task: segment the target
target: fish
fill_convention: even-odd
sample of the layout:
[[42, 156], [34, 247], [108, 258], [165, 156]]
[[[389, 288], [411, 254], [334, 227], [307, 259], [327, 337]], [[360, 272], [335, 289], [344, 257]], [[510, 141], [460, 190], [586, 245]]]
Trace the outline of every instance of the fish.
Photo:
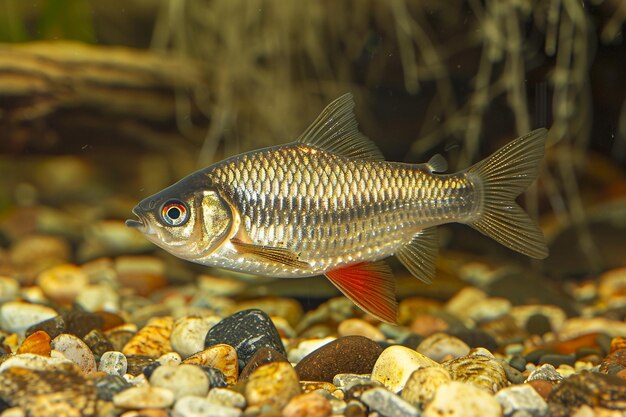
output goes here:
[[453, 222], [466, 224], [514, 251], [539, 259], [548, 257], [548, 250], [541, 230], [514, 200], [537, 178], [544, 154], [547, 130], [541, 128], [513, 140], [485, 159], [459, 172], [448, 174], [446, 160], [439, 153], [423, 164], [412, 164], [386, 161], [377, 146], [359, 131], [351, 93], [347, 93], [330, 103], [317, 118], [295, 141], [235, 155], [188, 175], [176, 183], [143, 200], [132, 210], [137, 219], [127, 219], [126, 225], [143, 233], [148, 240], [179, 258], [209, 266], [253, 274], [284, 278], [295, 278], [324, 275], [357, 306], [381, 321], [395, 323], [397, 319], [397, 304], [393, 274], [385, 258], [395, 256], [413, 276], [429, 284], [435, 277], [439, 244], [436, 226]]

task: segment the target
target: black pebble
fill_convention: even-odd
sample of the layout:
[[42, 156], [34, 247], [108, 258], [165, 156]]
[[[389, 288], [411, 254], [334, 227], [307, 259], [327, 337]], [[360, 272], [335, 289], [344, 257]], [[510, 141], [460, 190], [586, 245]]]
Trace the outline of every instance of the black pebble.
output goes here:
[[466, 343], [470, 348], [483, 347], [490, 351], [494, 351], [498, 349], [498, 342], [487, 332], [480, 329], [470, 329], [458, 326], [454, 326], [447, 330], [446, 333], [459, 339]]
[[106, 401], [112, 401], [113, 396], [119, 392], [123, 391], [131, 386], [125, 379], [117, 375], [107, 375], [97, 379], [93, 382], [96, 388], [98, 399]]
[[156, 361], [149, 364], [142, 369], [142, 372], [146, 379], [150, 379], [151, 376], [154, 371], [160, 366], [161, 366], [161, 362]]
[[530, 363], [537, 364], [538, 364], [541, 357], [548, 354], [554, 354], [556, 353], [552, 350], [546, 349], [537, 349], [535, 350], [527, 353], [524, 357], [525, 360]]
[[548, 353], [541, 356], [538, 365], [549, 364], [552, 364], [556, 369], [559, 365], [564, 364], [572, 366], [575, 364], [576, 358], [575, 354], [566, 354]]
[[516, 369], [521, 372], [525, 371], [527, 362], [525, 358], [518, 354], [516, 354], [511, 357], [509, 361], [509, 365], [515, 369]]
[[541, 314], [532, 314], [528, 319], [525, 326], [529, 334], [534, 335], [540, 335], [540, 336], [552, 331], [551, 324], [549, 320], [545, 315]]
[[244, 367], [257, 350], [263, 347], [268, 347], [273, 349], [285, 356], [287, 355], [277, 330], [268, 315], [262, 311], [257, 309], [250, 309], [238, 312], [222, 320], [209, 330], [205, 339], [205, 349], [211, 346], [223, 343], [235, 347], [240, 362], [240, 370]]
[[414, 333], [410, 333], [410, 334], [403, 338], [400, 342], [401, 345], [415, 350], [424, 339], [424, 337], [420, 335]]
[[204, 371], [207, 376], [209, 380], [209, 388], [222, 388], [227, 387], [226, 377], [220, 370], [212, 367], [201, 366], [202, 370]]
[[138, 355], [128, 355], [127, 358], [127, 373], [136, 376], [142, 374], [145, 367], [157, 361], [153, 358], [148, 356]]
[[599, 345], [605, 355], [609, 353], [611, 349], [610, 347], [611, 345], [612, 338], [611, 336], [607, 334], [602, 333], [597, 336], [596, 341], [598, 345]]
[[26, 333], [26, 337], [40, 330], [44, 331], [53, 339], [63, 333], [67, 333], [75, 335], [82, 338], [92, 330], [101, 328], [104, 323], [103, 318], [95, 314], [76, 309], [36, 324], [27, 329]]

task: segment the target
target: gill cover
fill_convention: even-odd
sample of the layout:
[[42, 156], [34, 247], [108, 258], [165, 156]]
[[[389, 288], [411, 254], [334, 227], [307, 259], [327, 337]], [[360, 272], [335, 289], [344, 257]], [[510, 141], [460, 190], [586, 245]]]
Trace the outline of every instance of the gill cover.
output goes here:
[[206, 255], [211, 253], [218, 249], [224, 241], [230, 237], [234, 224], [233, 217], [233, 213], [230, 207], [222, 197], [215, 191], [204, 191], [198, 194], [195, 208], [198, 215], [198, 223], [196, 227], [201, 228], [201, 231], [197, 234], [199, 255]]

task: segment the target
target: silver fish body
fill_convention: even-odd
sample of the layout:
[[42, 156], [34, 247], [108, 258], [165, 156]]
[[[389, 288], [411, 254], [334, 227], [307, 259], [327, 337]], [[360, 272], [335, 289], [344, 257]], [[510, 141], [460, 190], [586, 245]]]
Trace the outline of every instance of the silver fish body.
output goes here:
[[465, 223], [512, 249], [535, 258], [544, 258], [548, 252], [541, 232], [514, 200], [536, 177], [544, 153], [546, 129], [539, 129], [514, 140], [491, 156], [463, 171], [453, 174], [440, 174], [446, 170], [444, 159], [436, 155], [428, 163], [416, 165], [385, 161], [374, 144], [358, 132], [351, 95], [346, 94], [330, 104], [304, 133], [294, 142], [237, 155], [194, 173], [138, 204], [133, 211], [140, 220], [128, 220], [126, 224], [143, 232], [148, 239], [177, 256], [197, 263], [256, 274], [293, 278], [324, 274], [347, 296], [364, 310], [385, 321], [395, 322], [396, 306], [393, 278], [383, 259], [394, 254], [413, 275], [428, 283], [434, 276], [438, 246], [436, 226], [452, 222]]

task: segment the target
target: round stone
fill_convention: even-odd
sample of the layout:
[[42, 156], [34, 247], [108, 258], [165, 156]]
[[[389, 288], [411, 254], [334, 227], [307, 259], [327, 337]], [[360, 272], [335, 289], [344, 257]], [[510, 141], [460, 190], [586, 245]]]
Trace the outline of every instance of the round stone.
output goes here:
[[138, 331], [124, 347], [121, 351], [127, 356], [134, 355], [147, 356], [157, 359], [164, 354], [172, 351], [170, 343], [170, 337], [173, 321], [172, 317], [166, 316], [151, 319], [142, 329]]
[[246, 380], [252, 372], [260, 366], [268, 363], [277, 362], [288, 362], [287, 358], [280, 353], [273, 349], [264, 347], [258, 350], [252, 357], [248, 362], [246, 366], [242, 371], [239, 377], [240, 380]]
[[262, 406], [266, 405], [278, 409], [282, 409], [292, 398], [301, 393], [301, 390], [297, 373], [289, 363], [281, 362], [277, 362], [260, 366], [249, 377], [245, 387], [245, 396], [249, 406]]
[[214, 404], [230, 407], [234, 407], [242, 409], [245, 407], [246, 403], [245, 397], [238, 392], [229, 389], [223, 388], [211, 388], [206, 398], [210, 402]]
[[177, 400], [173, 408], [175, 415], [181, 417], [238, 417], [243, 413], [240, 409], [213, 403], [206, 398], [195, 396], [184, 396]]
[[402, 390], [401, 396], [403, 399], [417, 407], [422, 408], [431, 401], [438, 387], [451, 381], [451, 377], [448, 371], [441, 367], [433, 367], [416, 369], [410, 376]]
[[444, 360], [454, 359], [466, 355], [470, 352], [470, 347], [461, 340], [453, 336], [448, 335], [444, 333], [435, 333], [422, 341], [418, 346], [416, 350], [437, 362], [441, 362]]
[[60, 304], [68, 304], [73, 302], [82, 289], [86, 287], [89, 283], [88, 277], [78, 266], [71, 264], [60, 264], [42, 271], [37, 278], [37, 282], [39, 286], [48, 298]]
[[209, 381], [208, 377], [200, 367], [194, 365], [182, 364], [178, 366], [163, 365], [156, 368], [150, 377], [150, 384], [155, 387], [167, 388], [174, 393], [175, 398], [180, 398], [187, 395], [206, 396], [209, 389]]
[[173, 325], [170, 341], [173, 350], [178, 352], [184, 359], [204, 349], [205, 338], [210, 328], [220, 321], [217, 316], [210, 316], [208, 317], [183, 317], [177, 320]]
[[0, 304], [3, 303], [14, 300], [19, 292], [19, 285], [18, 281], [10, 277], [0, 276]]
[[472, 384], [490, 393], [496, 392], [500, 389], [508, 385], [508, 380], [504, 369], [500, 362], [492, 356], [484, 356], [480, 354], [470, 354], [470, 355], [451, 360], [443, 363], [444, 368], [448, 370], [453, 380]]
[[338, 332], [339, 336], [362, 336], [375, 341], [382, 341], [386, 339], [384, 334], [378, 329], [363, 319], [353, 318], [351, 319], [347, 319], [341, 322], [338, 327]]
[[373, 368], [372, 372], [371, 379], [380, 382], [392, 392], [398, 392], [402, 390], [410, 376], [416, 369], [433, 366], [439, 367], [439, 364], [422, 354], [413, 350], [403, 346], [395, 345], [387, 348], [380, 354]]
[[453, 381], [442, 385], [437, 388], [433, 400], [426, 406], [422, 415], [424, 417], [501, 417], [502, 413], [500, 405], [492, 395], [470, 384]]
[[286, 356], [286, 353], [279, 334], [273, 323], [267, 314], [260, 310], [256, 309], [251, 309], [238, 312], [230, 316], [223, 319], [209, 330], [206, 336], [204, 346], [207, 348], [219, 344], [227, 344], [236, 348], [238, 359], [243, 363], [239, 366], [243, 368], [258, 349], [262, 347], [269, 347], [276, 350]]
[[292, 398], [285, 408], [282, 411], [282, 417], [329, 417], [332, 413], [332, 408], [328, 399], [318, 393], [312, 392], [310, 393], [302, 394]]
[[548, 406], [545, 400], [529, 385], [523, 384], [504, 388], [495, 394], [495, 399], [501, 404], [504, 415], [510, 415], [519, 414], [531, 416], [543, 416], [547, 414], [548, 410]]
[[16, 333], [24, 335], [27, 329], [36, 324], [57, 316], [58, 314], [54, 309], [39, 304], [35, 304], [19, 301], [11, 301], [3, 304], [0, 308], [0, 327], [7, 332]]
[[218, 344], [210, 347], [189, 357], [182, 362], [186, 364], [192, 364], [207, 367], [214, 368], [220, 371], [224, 376], [228, 385], [232, 385], [237, 384], [239, 369], [236, 349], [226, 344]]
[[111, 375], [115, 375], [122, 376], [127, 373], [127, 369], [128, 363], [126, 357], [123, 353], [115, 351], [109, 351], [104, 353], [101, 357], [100, 362], [98, 368], [99, 371], [104, 372]]
[[361, 401], [369, 407], [369, 409], [377, 412], [386, 417], [418, 417], [419, 415], [418, 410], [412, 405], [384, 388], [374, 388], [364, 392], [361, 396]]
[[51, 356], [51, 338], [46, 332], [42, 331], [37, 331], [26, 338], [22, 343], [18, 349], [16, 353], [19, 354], [26, 353], [30, 353], [39, 355], [44, 356]]
[[381, 354], [382, 350], [378, 344], [371, 340], [362, 336], [345, 336], [325, 345], [305, 357], [297, 364], [296, 369], [301, 380], [332, 382], [335, 375], [342, 373], [364, 374], [372, 372], [374, 365]]
[[61, 334], [51, 341], [51, 345], [52, 349], [62, 352], [65, 357], [78, 365], [84, 374], [90, 374], [97, 371], [97, 368], [95, 358], [88, 346], [79, 338], [70, 334]]

